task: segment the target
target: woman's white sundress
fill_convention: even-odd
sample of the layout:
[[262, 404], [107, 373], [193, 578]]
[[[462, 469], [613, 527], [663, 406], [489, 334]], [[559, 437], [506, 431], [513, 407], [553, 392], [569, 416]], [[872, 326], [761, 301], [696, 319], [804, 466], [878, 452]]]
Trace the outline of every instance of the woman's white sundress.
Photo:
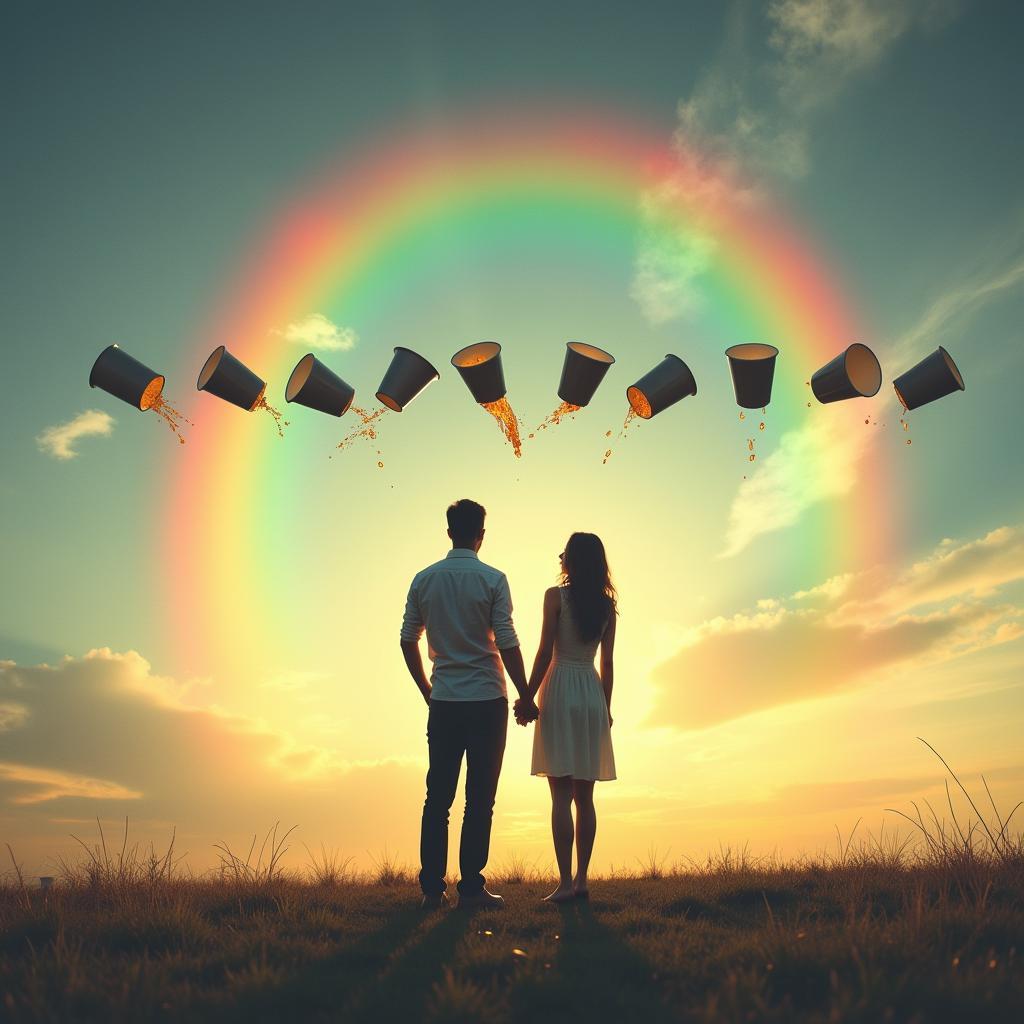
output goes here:
[[561, 607], [551, 663], [538, 692], [537, 701], [540, 712], [534, 730], [531, 775], [554, 777], [570, 776], [582, 780], [614, 780], [616, 776], [607, 707], [600, 677], [593, 662], [601, 639], [584, 644], [574, 621], [567, 587], [559, 588]]

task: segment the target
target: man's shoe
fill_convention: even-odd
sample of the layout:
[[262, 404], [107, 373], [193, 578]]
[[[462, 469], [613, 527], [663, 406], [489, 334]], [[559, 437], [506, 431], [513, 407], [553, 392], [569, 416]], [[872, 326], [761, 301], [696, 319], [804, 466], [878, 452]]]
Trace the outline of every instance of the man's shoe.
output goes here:
[[443, 892], [438, 894], [425, 894], [421, 901], [421, 909], [425, 911], [434, 911], [443, 909], [449, 907], [449, 901], [446, 893]]
[[505, 905], [503, 897], [483, 889], [478, 893], [471, 895], [459, 895], [458, 909], [467, 910], [501, 909]]

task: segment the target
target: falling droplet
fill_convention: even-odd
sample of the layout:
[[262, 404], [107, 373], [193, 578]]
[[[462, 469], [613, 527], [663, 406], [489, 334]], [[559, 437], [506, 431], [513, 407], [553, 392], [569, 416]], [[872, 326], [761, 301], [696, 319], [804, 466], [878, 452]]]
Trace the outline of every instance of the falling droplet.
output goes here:
[[378, 461], [377, 464], [378, 468], [382, 468], [384, 467], [384, 463], [382, 461]]
[[765, 428], [765, 422], [761, 421], [759, 425], [759, 430], [763, 431]]
[[809, 402], [806, 403], [806, 404], [808, 408], [811, 407], [811, 403]]
[[752, 438], [748, 439], [748, 450], [753, 452], [754, 448], [754, 442]]
[[610, 437], [612, 436], [612, 432], [613, 431], [609, 430], [605, 433], [605, 437]]
[[908, 438], [906, 442], [907, 445], [911, 445], [912, 444], [912, 440]]
[[753, 462], [756, 458], [756, 454], [751, 454], [749, 457], [749, 461]]
[[745, 418], [745, 413], [741, 410], [739, 414], [739, 418], [742, 422]]
[[869, 425], [869, 419], [865, 419], [864, 423], [867, 425], [868, 423]]

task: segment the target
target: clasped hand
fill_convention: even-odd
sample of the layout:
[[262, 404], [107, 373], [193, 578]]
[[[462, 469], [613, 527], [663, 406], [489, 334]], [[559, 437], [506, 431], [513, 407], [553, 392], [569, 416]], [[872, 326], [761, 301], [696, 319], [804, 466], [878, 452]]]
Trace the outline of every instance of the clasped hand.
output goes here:
[[539, 715], [539, 710], [535, 702], [531, 699], [527, 700], [523, 698], [519, 698], [514, 702], [513, 711], [517, 725], [524, 726], [537, 719]]

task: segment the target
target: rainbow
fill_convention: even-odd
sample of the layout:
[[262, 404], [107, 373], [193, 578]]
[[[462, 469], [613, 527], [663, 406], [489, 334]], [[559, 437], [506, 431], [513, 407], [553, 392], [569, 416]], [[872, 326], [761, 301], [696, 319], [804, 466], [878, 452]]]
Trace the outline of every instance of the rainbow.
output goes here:
[[[585, 230], [610, 251], [634, 246], [641, 226], [640, 196], [661, 189], [660, 232], [702, 232], [715, 240], [715, 261], [705, 280], [716, 301], [740, 311], [739, 323], [752, 332], [734, 339], [773, 341], [787, 356], [789, 375], [776, 381], [775, 406], [804, 406], [807, 395], [803, 377], [865, 333], [819, 251], [777, 203], [740, 201], [745, 186], [704, 154], [667, 146], [662, 133], [614, 115], [548, 110], [469, 116], [445, 134], [415, 130], [393, 134], [337, 161], [283, 203], [184, 354], [175, 379], [193, 382], [209, 352], [223, 342], [268, 382], [268, 397], [280, 406], [287, 377], [302, 351], [281, 339], [281, 327], [329, 304], [363, 333], [421, 262], [424, 242], [444, 224], [463, 222], [482, 232], [500, 233], [516, 218], [533, 211], [553, 231]], [[248, 566], [257, 516], [267, 516], [261, 465], [269, 445], [281, 443], [273, 430], [259, 430], [244, 413], [204, 430], [215, 403], [203, 395], [189, 410], [196, 442], [179, 451], [168, 484], [173, 497], [160, 519], [158, 543], [173, 565], [175, 632], [191, 665], [205, 665], [237, 640], [225, 635], [220, 623], [236, 623], [241, 586], [249, 591], [246, 606], [256, 608]], [[862, 497], [842, 504], [835, 527], [854, 558], [884, 558], [885, 531], [866, 503], [887, 489], [877, 459], [866, 471]], [[358, 381], [357, 390], [364, 396], [375, 388], [376, 381]], [[453, 349], [477, 339], [453, 339]], [[636, 377], [650, 367], [629, 367]]]

